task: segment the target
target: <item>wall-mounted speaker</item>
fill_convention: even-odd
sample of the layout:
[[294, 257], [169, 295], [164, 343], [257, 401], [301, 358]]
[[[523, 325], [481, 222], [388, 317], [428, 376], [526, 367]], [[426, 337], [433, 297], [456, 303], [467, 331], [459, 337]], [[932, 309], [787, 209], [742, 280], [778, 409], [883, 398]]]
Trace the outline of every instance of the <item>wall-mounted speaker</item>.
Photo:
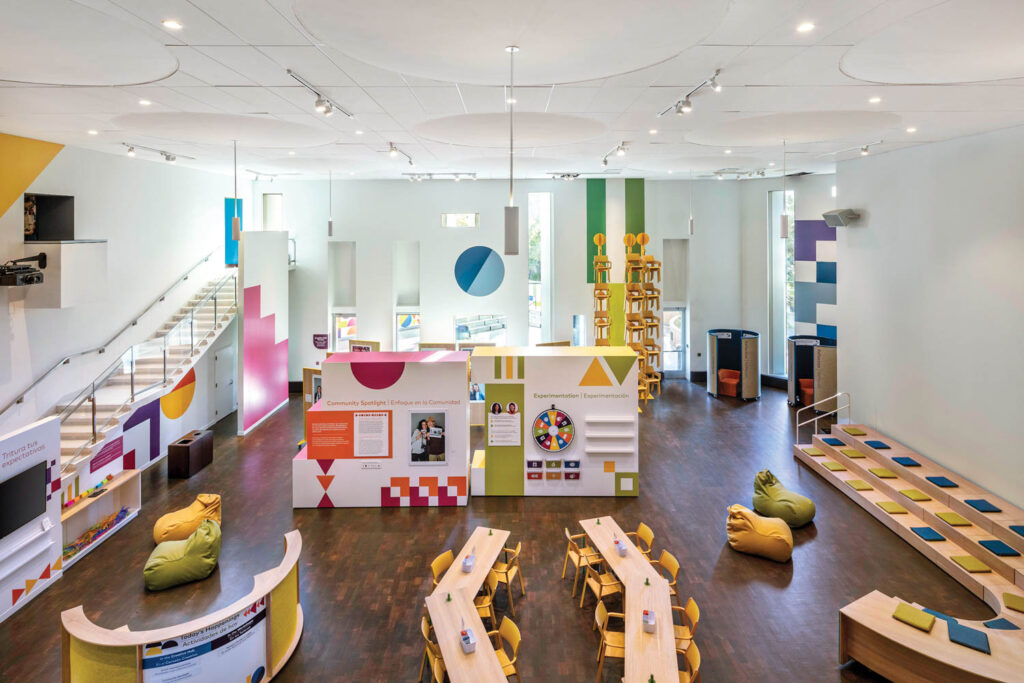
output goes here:
[[839, 209], [837, 210], [829, 211], [822, 214], [827, 225], [834, 228], [846, 226], [860, 218], [860, 214], [851, 209]]

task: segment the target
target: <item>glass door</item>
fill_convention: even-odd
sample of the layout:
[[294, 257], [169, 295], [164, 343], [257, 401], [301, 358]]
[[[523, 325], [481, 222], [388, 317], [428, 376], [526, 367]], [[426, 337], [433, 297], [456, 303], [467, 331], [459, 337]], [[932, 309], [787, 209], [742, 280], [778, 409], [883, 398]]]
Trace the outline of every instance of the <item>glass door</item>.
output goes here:
[[686, 379], [687, 366], [685, 316], [685, 308], [667, 308], [662, 310], [662, 367], [664, 379]]

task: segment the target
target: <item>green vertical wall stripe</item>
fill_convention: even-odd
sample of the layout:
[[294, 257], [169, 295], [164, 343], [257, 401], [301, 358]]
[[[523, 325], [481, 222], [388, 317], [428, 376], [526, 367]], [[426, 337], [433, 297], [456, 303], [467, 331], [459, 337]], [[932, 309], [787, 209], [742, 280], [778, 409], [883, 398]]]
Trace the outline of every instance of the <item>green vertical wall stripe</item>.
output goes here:
[[608, 334], [609, 344], [612, 346], [625, 346], [625, 287], [624, 283], [609, 283], [610, 297], [608, 303], [609, 318], [610, 323]]
[[[488, 446], [486, 450], [485, 469], [485, 490], [487, 495], [501, 495], [522, 496], [524, 492], [525, 468], [525, 439], [530, 438], [523, 428], [524, 387], [523, 383], [485, 383], [485, 395], [489, 405], [495, 401], [505, 406], [510, 402], [516, 402], [520, 409], [519, 416], [521, 432], [524, 440], [519, 446]], [[484, 443], [488, 443], [489, 420], [485, 420], [485, 436]]]
[[525, 379], [525, 357], [521, 356], [517, 358], [517, 379]]
[[[595, 276], [593, 268], [594, 258], [599, 250], [592, 240], [596, 234], [606, 234], [606, 180], [601, 178], [593, 179], [586, 179], [587, 209], [586, 266], [587, 282], [591, 284], [595, 282]], [[604, 253], [608, 253], [606, 248]]]
[[645, 187], [643, 178], [626, 178], [625, 183], [625, 234], [640, 234], [645, 232]]
[[494, 356], [494, 378], [498, 379], [502, 378], [502, 374], [503, 370], [502, 368], [503, 358], [499, 356]]

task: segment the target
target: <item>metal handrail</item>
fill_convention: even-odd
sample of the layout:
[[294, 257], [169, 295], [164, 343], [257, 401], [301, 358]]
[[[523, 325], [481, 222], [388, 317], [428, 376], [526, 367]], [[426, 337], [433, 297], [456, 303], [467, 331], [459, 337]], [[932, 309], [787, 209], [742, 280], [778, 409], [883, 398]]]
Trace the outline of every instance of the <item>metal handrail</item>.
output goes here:
[[[819, 420], [835, 415], [837, 423], [839, 418], [838, 414], [842, 409], [847, 411], [847, 421], [850, 421], [850, 412], [851, 400], [848, 392], [839, 392], [834, 395], [799, 409], [796, 414], [796, 423], [794, 429], [794, 443], [800, 444], [800, 428], [808, 424], [814, 423], [814, 432], [818, 433], [817, 429]], [[833, 409], [821, 412], [815, 411], [814, 416], [802, 422], [800, 420], [801, 414], [809, 410], [814, 410], [816, 406], [821, 405], [835, 400], [836, 405]], [[844, 405], [839, 405], [839, 401], [844, 396], [846, 400]]]
[[211, 251], [181, 276], [157, 298], [152, 302], [140, 313], [102, 345], [74, 353], [64, 357], [39, 376], [14, 399], [6, 404], [0, 411], [0, 418], [11, 408], [24, 402], [25, 397], [50, 375], [62, 366], [67, 364], [75, 358], [93, 353], [101, 354], [126, 331], [137, 325], [138, 321], [142, 317], [158, 304], [164, 301], [167, 295], [182, 283], [188, 280], [192, 273], [209, 260], [215, 252]]
[[[214, 305], [214, 317], [211, 330], [204, 335], [200, 342], [218, 329], [220, 318], [218, 295], [230, 282], [233, 306], [237, 306], [237, 277], [235, 273], [230, 273], [220, 280], [208, 294], [192, 305], [179, 322], [161, 336], [133, 345], [101, 373], [60, 412], [59, 417], [62, 424], [88, 400], [91, 404], [91, 439], [83, 443], [71, 456], [66, 466], [71, 467], [81, 461], [83, 452], [98, 443], [100, 434], [113, 425], [124, 408], [135, 401], [137, 396], [155, 387], [165, 385], [178, 369], [192, 360], [197, 342], [195, 335], [196, 313], [212, 300]], [[104, 423], [97, 424], [96, 394], [110, 379], [127, 366], [130, 388], [129, 397], [118, 406]], [[162, 356], [162, 378], [144, 387], [137, 387], [135, 380], [138, 356], [138, 348], [159, 343]], [[184, 358], [172, 370], [168, 368], [168, 353], [169, 341], [187, 321], [189, 325], [190, 348], [188, 356]]]

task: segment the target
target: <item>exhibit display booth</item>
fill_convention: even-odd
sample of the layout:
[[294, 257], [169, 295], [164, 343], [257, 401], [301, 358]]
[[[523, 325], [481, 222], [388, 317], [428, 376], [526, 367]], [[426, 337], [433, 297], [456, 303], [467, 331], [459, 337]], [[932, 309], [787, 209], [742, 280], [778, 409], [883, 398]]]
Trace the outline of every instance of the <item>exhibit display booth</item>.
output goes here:
[[468, 500], [469, 439], [468, 352], [442, 350], [409, 352], [354, 352], [334, 354], [321, 365], [321, 399], [306, 412], [306, 445], [293, 460], [293, 506], [299, 508], [326, 507], [463, 506]]
[[269, 681], [281, 670], [297, 647], [303, 628], [303, 613], [299, 597], [298, 563], [302, 544], [300, 532], [294, 530], [285, 534], [284, 558], [278, 566], [255, 576], [253, 588], [249, 593], [225, 608], [183, 624], [147, 631], [132, 631], [127, 626], [111, 630], [95, 625], [80, 606], [61, 613], [62, 645], [62, 681], [66, 683], [167, 683], [221, 681]]
[[[837, 391], [837, 381], [836, 340], [825, 337], [810, 335], [794, 335], [787, 338], [788, 350], [787, 356], [788, 400], [790, 405], [802, 404], [808, 406], [835, 395]], [[829, 411], [834, 409], [834, 402], [830, 401], [816, 408], [820, 411]]]
[[627, 346], [593, 347], [478, 347], [472, 353], [472, 383], [482, 387], [485, 398], [485, 450], [475, 453], [471, 474], [473, 495], [582, 496], [637, 496], [639, 486], [637, 409], [638, 405], [637, 354]]
[[708, 331], [707, 347], [708, 351], [707, 391], [716, 397], [723, 395], [749, 400], [760, 399], [759, 335], [753, 331], [734, 329], [713, 329]]

